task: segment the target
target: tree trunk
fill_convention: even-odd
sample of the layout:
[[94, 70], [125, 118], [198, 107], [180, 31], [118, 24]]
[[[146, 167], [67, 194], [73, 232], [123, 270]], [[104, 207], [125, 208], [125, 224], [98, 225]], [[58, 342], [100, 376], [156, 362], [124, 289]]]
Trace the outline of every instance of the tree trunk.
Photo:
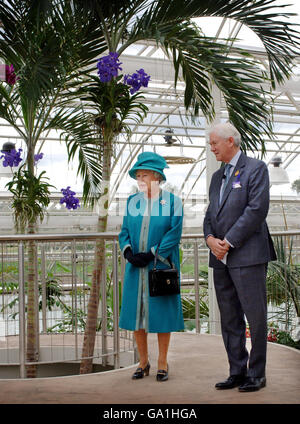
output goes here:
[[[35, 291], [35, 287], [37, 282], [36, 267], [36, 258], [37, 254], [35, 241], [28, 241], [28, 262], [27, 295], [27, 339], [26, 358], [27, 362], [37, 362], [39, 353], [37, 343], [37, 310], [36, 312], [37, 301]], [[32, 143], [28, 142], [27, 166], [29, 171], [33, 174], [34, 172], [34, 150]], [[36, 365], [26, 365], [26, 372], [27, 378], [35, 378], [37, 369]], [[35, 234], [36, 230], [36, 218], [34, 217], [28, 224], [28, 234]]]
[[[28, 241], [28, 262], [27, 295], [27, 341], [26, 358], [27, 362], [35, 362], [38, 360], [37, 339], [36, 337], [37, 333], [37, 313], [36, 309], [37, 301], [35, 292], [36, 282], [36, 269], [35, 265], [37, 252], [36, 251], [36, 241]], [[36, 378], [36, 365], [26, 365], [26, 374], [27, 378]], [[29, 224], [28, 229], [28, 233], [35, 234], [35, 227], [33, 224]]]
[[[82, 352], [82, 358], [80, 366], [80, 374], [92, 373], [93, 368], [93, 358], [96, 334], [98, 315], [99, 302], [100, 298], [101, 279], [105, 258], [105, 240], [102, 239], [96, 242], [95, 255], [95, 261], [92, 279], [92, 285], [88, 305], [88, 312], [85, 330]], [[107, 229], [107, 219], [109, 200], [109, 190], [111, 163], [113, 135], [109, 134], [104, 139], [105, 141], [103, 151], [102, 187], [100, 201], [101, 209], [98, 218], [98, 224], [97, 228], [98, 232], [105, 232]], [[106, 279], [101, 283], [106, 284]]]

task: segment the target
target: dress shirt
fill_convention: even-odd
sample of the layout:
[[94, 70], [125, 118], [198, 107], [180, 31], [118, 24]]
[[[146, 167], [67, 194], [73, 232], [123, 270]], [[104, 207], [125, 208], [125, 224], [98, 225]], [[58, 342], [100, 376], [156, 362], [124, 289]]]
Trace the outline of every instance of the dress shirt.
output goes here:
[[[231, 176], [234, 169], [235, 168], [241, 154], [241, 150], [240, 149], [230, 161], [230, 162], [228, 163], [232, 165], [230, 169], [230, 176]], [[228, 251], [221, 260], [226, 266], [227, 260]], [[233, 248], [235, 247], [225, 238], [224, 240]], [[224, 183], [224, 179], [223, 178], [221, 189], [222, 191], [222, 187]]]

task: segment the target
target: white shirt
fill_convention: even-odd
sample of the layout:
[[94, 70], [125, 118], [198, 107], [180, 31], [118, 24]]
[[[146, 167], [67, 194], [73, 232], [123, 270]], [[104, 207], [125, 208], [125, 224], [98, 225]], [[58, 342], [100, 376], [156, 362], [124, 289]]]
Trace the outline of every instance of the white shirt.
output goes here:
[[[230, 176], [231, 176], [234, 169], [235, 168], [241, 154], [241, 150], [240, 149], [230, 161], [230, 162], [228, 163], [232, 165], [230, 169]], [[228, 251], [221, 260], [226, 266], [227, 260]], [[235, 247], [225, 238], [224, 240], [233, 248]], [[223, 185], [224, 184], [224, 180], [223, 179], [221, 189]]]

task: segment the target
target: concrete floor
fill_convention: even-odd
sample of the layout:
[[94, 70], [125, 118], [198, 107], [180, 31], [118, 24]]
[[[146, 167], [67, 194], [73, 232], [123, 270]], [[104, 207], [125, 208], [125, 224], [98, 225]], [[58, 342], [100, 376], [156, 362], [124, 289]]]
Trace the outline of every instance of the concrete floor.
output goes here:
[[191, 333], [172, 333], [168, 359], [170, 371], [168, 382], [156, 382], [157, 341], [156, 334], [149, 334], [149, 353], [151, 366], [150, 375], [140, 380], [132, 380], [131, 375], [137, 366], [96, 374], [88, 375], [20, 380], [0, 380], [0, 404], [141, 404], [300, 404], [300, 352], [294, 349], [268, 342], [267, 373], [267, 386], [258, 392], [248, 393], [240, 393], [237, 388], [231, 390], [219, 391], [214, 388], [215, 383], [226, 378], [228, 374], [228, 364], [221, 336], [207, 335], [199, 335]]

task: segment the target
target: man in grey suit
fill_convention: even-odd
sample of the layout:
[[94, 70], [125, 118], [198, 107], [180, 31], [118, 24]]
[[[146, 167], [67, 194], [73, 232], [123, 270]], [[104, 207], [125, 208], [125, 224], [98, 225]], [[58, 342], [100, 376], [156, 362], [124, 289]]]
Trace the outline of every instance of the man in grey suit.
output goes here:
[[[241, 136], [235, 127], [229, 123], [214, 125], [209, 132], [209, 142], [216, 159], [226, 164], [213, 174], [209, 191], [209, 205], [204, 220], [204, 235], [210, 251], [209, 266], [213, 268], [213, 273], [217, 299], [220, 311], [222, 334], [229, 361], [229, 378], [216, 384], [216, 389], [230, 389], [239, 386], [239, 391], [244, 392], [258, 390], [266, 385], [265, 370], [266, 361], [267, 329], [266, 275], [268, 262], [277, 259], [266, 222], [269, 205], [269, 179], [267, 167], [263, 161], [247, 157], [240, 149]], [[246, 348], [245, 323], [244, 315], [249, 323], [252, 347], [250, 356]]]

